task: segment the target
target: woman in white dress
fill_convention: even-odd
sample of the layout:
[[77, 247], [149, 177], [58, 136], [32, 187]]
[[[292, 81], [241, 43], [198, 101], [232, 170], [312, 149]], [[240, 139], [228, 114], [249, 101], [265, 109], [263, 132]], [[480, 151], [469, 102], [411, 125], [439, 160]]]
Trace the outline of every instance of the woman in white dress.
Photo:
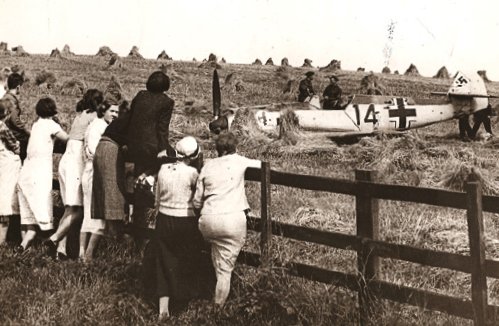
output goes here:
[[83, 216], [83, 204], [82, 177], [84, 165], [84, 140], [85, 132], [92, 121], [97, 118], [97, 110], [103, 99], [103, 93], [96, 89], [89, 89], [78, 103], [76, 109], [79, 114], [75, 118], [72, 125], [66, 150], [60, 161], [58, 170], [61, 196], [65, 207], [65, 212], [59, 223], [58, 229], [49, 239], [57, 245], [57, 256], [61, 258], [66, 257], [66, 236], [70, 230], [71, 226], [76, 223], [81, 223]]
[[69, 138], [68, 134], [62, 130], [61, 126], [52, 119], [57, 113], [57, 108], [55, 102], [49, 98], [44, 98], [39, 100], [36, 106], [36, 113], [40, 118], [33, 124], [30, 138], [27, 149], [27, 157], [22, 168], [18, 184], [22, 233], [22, 244], [17, 248], [17, 252], [21, 252], [29, 248], [37, 233], [38, 228], [43, 231], [54, 229], [53, 220], [52, 177], [53, 161], [53, 147], [55, 138], [67, 143]]
[[104, 101], [100, 106], [97, 113], [98, 117], [89, 126], [86, 131], [84, 141], [84, 149], [85, 163], [82, 178], [84, 213], [84, 217], [80, 235], [80, 258], [84, 260], [89, 260], [93, 258], [93, 254], [103, 234], [105, 227], [105, 219], [92, 219], [92, 192], [93, 176], [94, 172], [93, 167], [93, 159], [97, 146], [109, 123], [110, 123], [118, 117], [119, 109], [118, 105], [111, 105], [109, 101]]

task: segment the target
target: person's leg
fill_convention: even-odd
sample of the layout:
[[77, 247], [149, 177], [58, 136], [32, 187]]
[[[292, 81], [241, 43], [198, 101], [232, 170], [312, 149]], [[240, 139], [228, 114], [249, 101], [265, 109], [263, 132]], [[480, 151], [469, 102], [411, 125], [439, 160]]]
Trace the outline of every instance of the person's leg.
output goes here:
[[230, 289], [230, 284], [232, 269], [228, 265], [224, 263], [222, 254], [223, 248], [220, 244], [221, 243], [217, 241], [212, 243], [212, 261], [215, 269], [217, 281], [215, 291], [215, 296], [214, 301], [216, 305], [223, 306], [228, 296]]
[[72, 224], [75, 223], [83, 218], [83, 208], [80, 206], [66, 206], [64, 215], [62, 217], [57, 230], [50, 238], [55, 244], [62, 240], [66, 236], [70, 229]]
[[169, 317], [169, 297], [160, 297], [159, 302], [159, 319], [163, 319]]
[[89, 243], [88, 241], [88, 246], [85, 252], [85, 260], [88, 261], [93, 259], [94, 258], [94, 254], [97, 247], [103, 235], [95, 233], [91, 233]]
[[483, 124], [484, 122], [484, 127], [487, 133], [492, 134], [491, 123], [490, 117], [488, 116], [484, 119]]
[[16, 215], [11, 215], [9, 219], [8, 228], [7, 230], [6, 241], [11, 244], [15, 246], [17, 246], [22, 242], [21, 227], [21, 222], [20, 215], [18, 214]]
[[460, 138], [464, 139], [466, 136], [471, 137], [472, 137], [473, 133], [473, 131], [471, 128], [469, 121], [469, 116], [467, 115], [460, 118], [459, 119], [459, 124]]
[[8, 223], [6, 222], [0, 222], [0, 245], [6, 243], [7, 234], [8, 228]]
[[85, 232], [81, 232], [80, 234], [80, 238], [79, 243], [80, 241], [79, 257], [80, 259], [85, 260], [85, 254], [87, 246], [88, 239], [90, 235], [90, 233]]
[[469, 133], [469, 137], [471, 138], [475, 138], [483, 121], [482, 120], [480, 117], [475, 116], [475, 120], [471, 133]]
[[32, 224], [30, 225], [26, 225], [26, 231], [24, 235], [23, 234], [23, 239], [21, 245], [24, 250], [28, 249], [34, 239], [35, 239], [36, 235], [36, 225]]

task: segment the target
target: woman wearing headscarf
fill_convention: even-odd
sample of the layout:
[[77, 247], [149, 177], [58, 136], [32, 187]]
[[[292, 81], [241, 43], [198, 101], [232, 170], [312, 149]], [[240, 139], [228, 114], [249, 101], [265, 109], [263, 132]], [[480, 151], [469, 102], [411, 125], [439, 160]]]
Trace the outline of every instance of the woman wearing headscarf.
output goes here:
[[198, 178], [193, 204], [195, 208], [200, 210], [199, 228], [203, 236], [211, 245], [212, 261], [215, 269], [217, 281], [215, 293], [215, 304], [224, 305], [230, 290], [230, 284], [231, 274], [239, 253], [245, 242], [246, 236], [246, 213], [250, 208], [246, 197], [244, 185], [244, 174], [248, 167], [261, 168], [261, 161], [246, 158], [237, 154], [238, 139], [231, 133], [227, 133], [220, 136], [216, 141], [216, 147], [219, 157], [209, 161], [204, 165]]

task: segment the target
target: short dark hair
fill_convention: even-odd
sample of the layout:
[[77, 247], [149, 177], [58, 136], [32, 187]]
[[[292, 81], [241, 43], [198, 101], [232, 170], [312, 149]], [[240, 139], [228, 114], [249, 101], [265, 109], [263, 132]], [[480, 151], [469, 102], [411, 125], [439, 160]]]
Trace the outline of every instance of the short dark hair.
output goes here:
[[229, 154], [234, 154], [236, 151], [238, 145], [238, 141], [236, 137], [233, 133], [229, 132], [221, 135], [216, 139], [216, 149], [220, 157], [221, 156]]
[[153, 93], [160, 93], [168, 91], [170, 87], [170, 80], [168, 76], [161, 71], [156, 71], [150, 75], [147, 81], [146, 86], [147, 90]]
[[119, 112], [118, 117], [122, 117], [124, 115], [129, 113], [130, 109], [130, 107], [128, 101], [124, 100], [119, 105]]
[[51, 117], [57, 114], [57, 108], [56, 104], [54, 100], [50, 98], [41, 98], [36, 105], [36, 114], [40, 117], [44, 118], [49, 117]]
[[98, 118], [102, 118], [105, 114], [106, 112], [112, 105], [109, 101], [105, 100], [99, 106], [97, 112], [97, 116]]
[[17, 88], [18, 86], [22, 86], [23, 82], [24, 84], [24, 79], [20, 74], [16, 73], [11, 73], [13, 74], [10, 74], [7, 80], [7, 85], [9, 89], [9, 90]]
[[96, 112], [99, 107], [99, 105], [103, 102], [104, 98], [102, 92], [96, 89], [90, 89], [88, 90], [87, 90], [82, 99], [77, 103], [76, 112], [82, 112], [86, 110], [89, 113]]
[[13, 103], [11, 101], [7, 100], [0, 99], [0, 120], [3, 120], [15, 107]]
[[310, 77], [316, 74], [314, 73], [316, 72], [310, 71], [308, 71], [305, 75], [308, 77]]

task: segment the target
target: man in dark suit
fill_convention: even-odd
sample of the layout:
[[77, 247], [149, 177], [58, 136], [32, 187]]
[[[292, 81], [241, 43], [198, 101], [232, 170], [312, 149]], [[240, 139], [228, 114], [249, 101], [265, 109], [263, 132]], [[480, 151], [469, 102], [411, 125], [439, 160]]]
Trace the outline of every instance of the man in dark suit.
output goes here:
[[312, 71], [310, 71], [306, 73], [306, 78], [300, 81], [299, 88], [298, 102], [303, 102], [310, 96], [315, 95], [315, 92], [312, 85], [312, 81], [314, 77], [312, 77], [316, 74]]

